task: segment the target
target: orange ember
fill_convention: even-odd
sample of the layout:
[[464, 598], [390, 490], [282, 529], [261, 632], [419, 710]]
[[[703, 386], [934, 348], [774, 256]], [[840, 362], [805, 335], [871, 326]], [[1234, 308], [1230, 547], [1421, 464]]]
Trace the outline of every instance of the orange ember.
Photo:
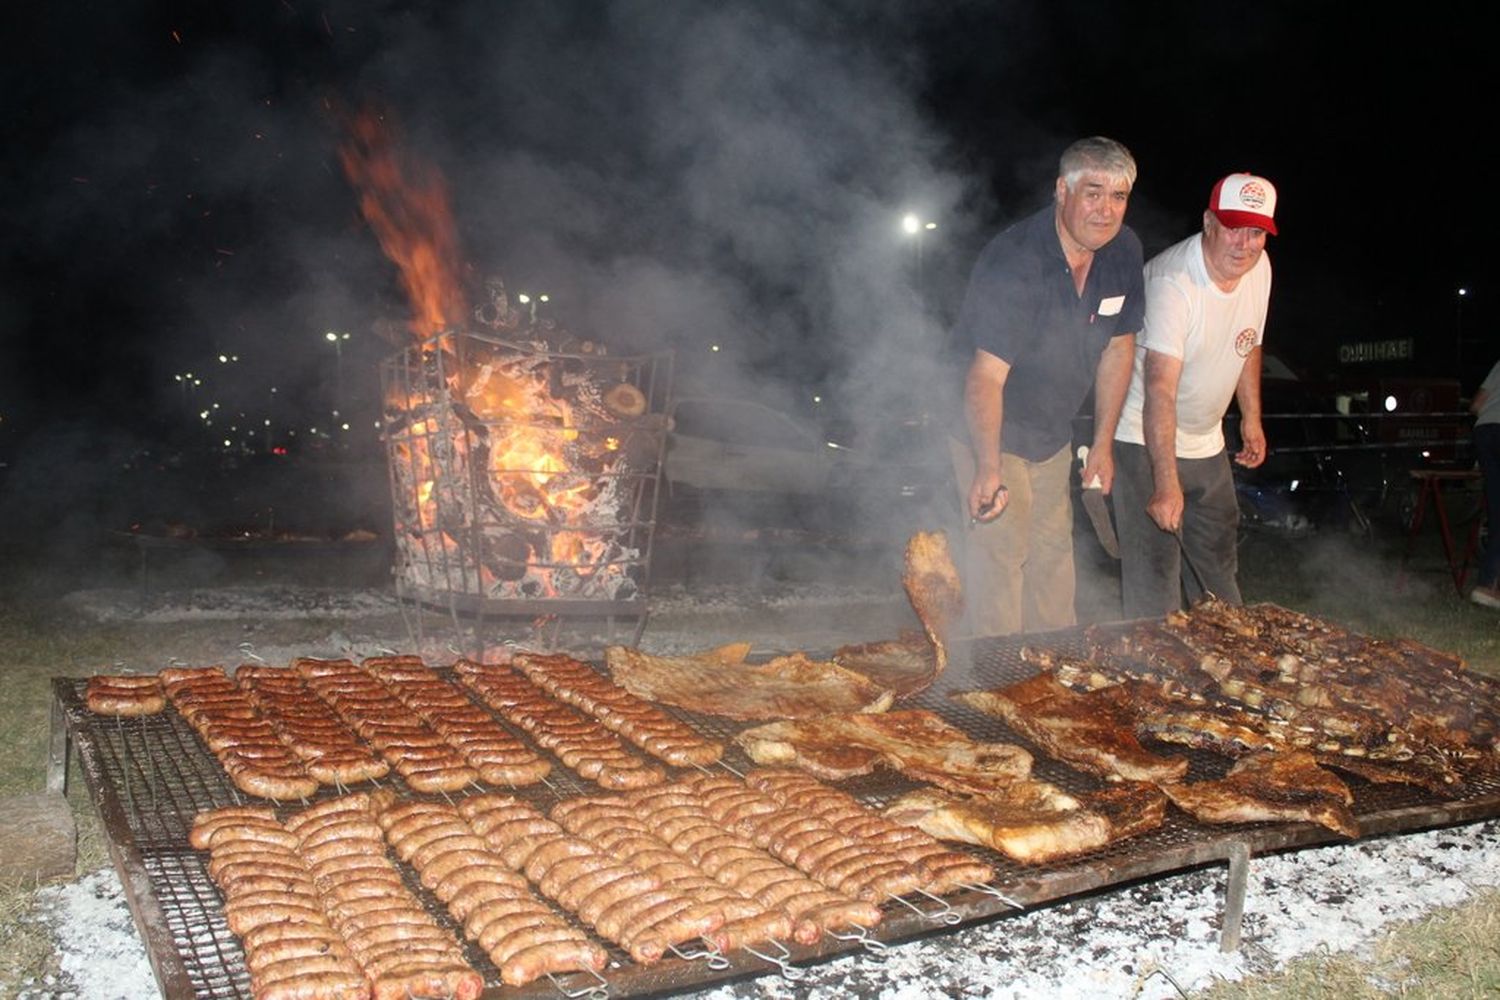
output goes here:
[[358, 193], [360, 208], [388, 257], [399, 267], [403, 286], [414, 310], [410, 325], [419, 340], [463, 324], [468, 312], [457, 267], [461, 257], [446, 188], [440, 175], [427, 164], [412, 163], [406, 171], [387, 130], [376, 114], [367, 110], [353, 117], [339, 154], [346, 175]]

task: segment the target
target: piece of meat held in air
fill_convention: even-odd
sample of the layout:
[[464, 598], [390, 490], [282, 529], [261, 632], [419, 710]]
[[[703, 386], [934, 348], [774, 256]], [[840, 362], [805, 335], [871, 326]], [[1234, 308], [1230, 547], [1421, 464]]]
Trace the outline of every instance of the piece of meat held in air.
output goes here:
[[909, 539], [905, 552], [902, 581], [909, 600], [923, 628], [923, 633], [905, 632], [897, 639], [843, 646], [833, 653], [833, 662], [867, 677], [879, 686], [892, 690], [898, 699], [909, 698], [930, 686], [947, 668], [949, 637], [962, 612], [963, 602], [960, 580], [950, 553], [946, 536], [940, 532], [918, 532]]
[[913, 709], [878, 714], [830, 715], [818, 718], [770, 723], [742, 731], [735, 738], [757, 764], [795, 766], [828, 781], [870, 773], [879, 765], [956, 790], [986, 789], [1030, 776], [1032, 755], [1011, 743], [979, 743], [932, 712]]
[[1203, 823], [1225, 823], [1272, 821], [1297, 821], [1315, 823], [1351, 839], [1360, 836], [1358, 823], [1350, 809], [1354, 796], [1338, 777], [1318, 766], [1313, 754], [1296, 751], [1284, 753], [1258, 753], [1238, 761], [1223, 779], [1160, 786], [1173, 803]]
[[1143, 783], [1127, 783], [1076, 798], [1043, 781], [1022, 781], [1001, 792], [985, 796], [962, 797], [929, 788], [904, 794], [884, 810], [884, 816], [896, 822], [912, 825], [941, 840], [955, 841], [990, 847], [1016, 861], [1029, 864], [1050, 863], [1083, 854], [1160, 827], [1164, 817], [1167, 796], [1153, 786]]
[[583, 662], [562, 654], [528, 654], [514, 656], [513, 665], [552, 696], [589, 714], [607, 728], [643, 749], [675, 766], [705, 766], [717, 762], [722, 755], [723, 745], [702, 736], [686, 724], [668, 715], [656, 706], [630, 693]]
[[1145, 750], [1133, 732], [1131, 716], [1113, 699], [1094, 693], [1080, 694], [1063, 685], [1051, 673], [1043, 673], [998, 690], [962, 692], [954, 697], [978, 710], [1003, 719], [1010, 728], [1047, 752], [1050, 756], [1085, 771], [1111, 779], [1159, 782], [1179, 781], [1187, 772], [1188, 760], [1184, 757], [1163, 757]]
[[828, 714], [885, 711], [893, 702], [894, 692], [855, 672], [828, 661], [815, 660], [800, 651], [757, 664], [744, 663], [748, 647], [721, 648], [690, 656], [655, 656], [630, 647], [611, 646], [606, 649], [606, 661], [614, 681], [638, 697], [704, 714], [742, 720], [809, 718]]
[[605, 788], [617, 790], [654, 786], [665, 780], [663, 768], [627, 749], [620, 739], [594, 719], [552, 697], [510, 665], [459, 660], [454, 668], [462, 683], [508, 721], [524, 730], [536, 743], [555, 754], [570, 769]]
[[97, 675], [89, 678], [85, 690], [85, 708], [96, 714], [130, 717], [157, 714], [165, 709], [166, 697], [159, 677], [154, 675]]

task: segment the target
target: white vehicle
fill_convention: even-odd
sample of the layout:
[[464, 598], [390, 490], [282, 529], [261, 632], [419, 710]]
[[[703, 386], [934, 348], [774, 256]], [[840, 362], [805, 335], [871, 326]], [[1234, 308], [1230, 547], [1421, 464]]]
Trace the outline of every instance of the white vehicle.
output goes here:
[[827, 493], [851, 461], [848, 451], [825, 437], [814, 425], [755, 401], [689, 396], [673, 402], [663, 475], [672, 491], [693, 490], [703, 492], [774, 493], [807, 496]]

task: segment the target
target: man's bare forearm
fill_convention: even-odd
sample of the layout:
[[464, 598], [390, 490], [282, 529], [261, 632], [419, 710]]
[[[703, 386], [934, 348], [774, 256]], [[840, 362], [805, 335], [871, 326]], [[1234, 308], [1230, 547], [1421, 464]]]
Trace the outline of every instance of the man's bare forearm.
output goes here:
[[1135, 337], [1133, 333], [1112, 338], [1101, 357], [1096, 374], [1095, 391], [1093, 450], [1106, 454], [1111, 449], [1132, 373], [1135, 354]]
[[1148, 350], [1145, 362], [1145, 393], [1143, 413], [1143, 434], [1153, 473], [1156, 490], [1170, 489], [1180, 491], [1175, 450], [1176, 420], [1176, 400], [1182, 365], [1180, 360]]
[[977, 468], [980, 473], [993, 472], [999, 468], [1003, 417], [1003, 380], [997, 379], [990, 366], [977, 359], [971, 365], [965, 381], [965, 415]]

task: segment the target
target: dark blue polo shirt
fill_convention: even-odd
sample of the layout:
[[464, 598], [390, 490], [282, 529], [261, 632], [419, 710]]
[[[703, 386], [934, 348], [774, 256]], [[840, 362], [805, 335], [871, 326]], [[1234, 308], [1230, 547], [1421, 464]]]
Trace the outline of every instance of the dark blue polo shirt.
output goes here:
[[1144, 315], [1143, 254], [1139, 238], [1127, 227], [1095, 254], [1081, 297], [1077, 292], [1055, 228], [1055, 205], [1050, 205], [1004, 230], [984, 248], [973, 270], [955, 331], [959, 343], [987, 351], [1011, 365], [1004, 391], [1002, 449], [1034, 462], [1049, 458], [1071, 441], [1073, 419], [1092, 388], [1099, 358], [1112, 337], [1140, 332]]

